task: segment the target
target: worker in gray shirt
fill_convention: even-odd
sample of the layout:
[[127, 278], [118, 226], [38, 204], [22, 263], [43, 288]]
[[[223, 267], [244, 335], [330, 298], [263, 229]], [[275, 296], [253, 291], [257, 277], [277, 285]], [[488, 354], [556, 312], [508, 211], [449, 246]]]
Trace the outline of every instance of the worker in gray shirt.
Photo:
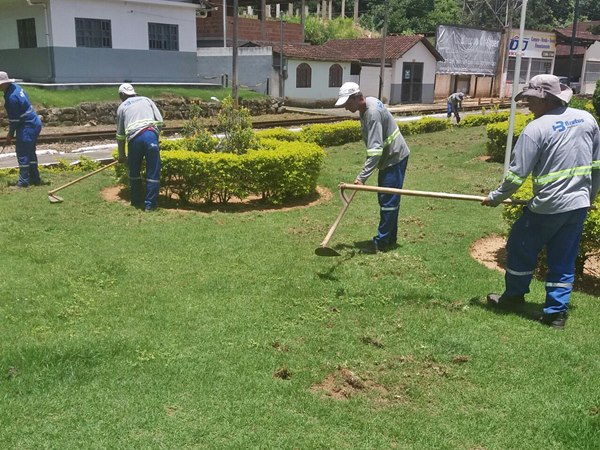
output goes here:
[[[161, 114], [153, 101], [146, 97], [137, 95], [132, 85], [124, 82], [119, 88], [118, 93], [122, 101], [117, 110], [117, 131], [116, 136], [118, 144], [119, 162], [128, 162], [131, 194], [131, 204], [136, 207], [148, 212], [156, 209], [159, 190], [161, 162], [159, 148], [159, 134], [164, 121]], [[141, 173], [142, 163], [145, 158], [146, 164], [146, 193], [143, 192]], [[125, 155], [125, 145], [126, 141], [128, 149], [127, 159]]]
[[[367, 148], [367, 158], [354, 183], [363, 185], [372, 173], [378, 168], [378, 186], [401, 189], [404, 181], [408, 158], [410, 151], [400, 131], [394, 118], [381, 101], [373, 97], [366, 97], [361, 93], [359, 85], [353, 82], [346, 82], [341, 86], [336, 106], [344, 106], [347, 111], [354, 112], [359, 111], [362, 135]], [[395, 247], [397, 243], [397, 233], [400, 202], [400, 195], [392, 194], [378, 193], [378, 200], [380, 207], [380, 219], [377, 234], [367, 248], [361, 249], [361, 253], [370, 254], [389, 250]]]
[[556, 76], [544, 74], [533, 77], [523, 91], [516, 96], [515, 100], [526, 99], [535, 118], [521, 133], [513, 151], [508, 171], [501, 186], [489, 194], [482, 204], [488, 206], [495, 206], [515, 193], [531, 173], [533, 180], [533, 197], [518, 220], [513, 224], [507, 243], [507, 262], [505, 278], [505, 292], [501, 295], [489, 294], [487, 300], [490, 305], [506, 309], [519, 308], [524, 302], [524, 295], [529, 292], [529, 287], [540, 251], [545, 247], [547, 252], [546, 299], [541, 322], [554, 328], [563, 328], [566, 322], [569, 301], [575, 276], [575, 264], [584, 223], [588, 210], [596, 197], [600, 188], [600, 130], [593, 116], [585, 111], [567, 107], [572, 95], [571, 89], [560, 83]]
[[454, 114], [457, 124], [459, 124], [461, 119], [459, 113], [459, 112], [462, 107], [462, 102], [466, 97], [463, 92], [458, 92], [450, 95], [447, 100], [447, 117], [450, 118]]

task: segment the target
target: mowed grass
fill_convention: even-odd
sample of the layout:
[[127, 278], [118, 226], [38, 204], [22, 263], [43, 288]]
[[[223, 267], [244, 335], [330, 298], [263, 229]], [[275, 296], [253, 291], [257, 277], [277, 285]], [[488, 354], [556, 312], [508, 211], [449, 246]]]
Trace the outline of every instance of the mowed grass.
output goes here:
[[[486, 308], [484, 294], [503, 288], [503, 274], [484, 267], [469, 256], [469, 247], [480, 237], [505, 231], [500, 209], [485, 208], [476, 203], [408, 197], [402, 198], [399, 249], [370, 257], [357, 254], [355, 244], [371, 238], [379, 221], [375, 194], [358, 193], [330, 243], [343, 255], [337, 258], [319, 258], [313, 254], [342, 206], [335, 191], [339, 181], [352, 182], [364, 159], [364, 146], [353, 144], [329, 149], [320, 184], [334, 191], [333, 199], [307, 208], [273, 211], [193, 213], [162, 210], [149, 215], [102, 199], [99, 191], [115, 181], [105, 172], [62, 191], [65, 203], [49, 204], [45, 190], [61, 185], [79, 174], [46, 175], [53, 185], [16, 192], [2, 186], [0, 205], [0, 400], [0, 449], [108, 449], [319, 448], [486, 449], [597, 449], [600, 442], [599, 338], [600, 306], [597, 297], [575, 291], [571, 318], [566, 329], [559, 333], [518, 315], [497, 313]], [[484, 162], [484, 128], [462, 129], [407, 138], [411, 151], [405, 188], [481, 195], [500, 181], [502, 165]], [[528, 301], [541, 308], [544, 284], [535, 280]]]
[[[33, 86], [23, 85], [33, 104], [45, 107], [73, 107], [78, 105], [82, 102], [100, 103], [105, 102], [119, 102], [117, 90], [118, 85], [98, 87], [82, 87], [78, 89], [50, 89]], [[178, 97], [198, 99], [204, 101], [211, 101], [212, 96], [222, 99], [232, 94], [230, 89], [215, 87], [158, 86], [152, 85], [134, 84], [136, 93], [153, 99]], [[241, 88], [238, 95], [240, 99], [266, 98], [263, 94]]]

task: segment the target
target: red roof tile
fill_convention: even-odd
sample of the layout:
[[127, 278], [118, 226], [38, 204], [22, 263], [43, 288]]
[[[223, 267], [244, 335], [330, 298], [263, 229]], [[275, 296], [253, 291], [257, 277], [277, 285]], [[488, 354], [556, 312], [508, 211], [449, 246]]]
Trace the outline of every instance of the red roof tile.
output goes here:
[[[381, 60], [382, 38], [362, 38], [360, 39], [335, 39], [327, 42], [321, 46], [331, 51], [335, 51], [346, 56], [363, 61], [370, 60]], [[443, 58], [426, 38], [420, 35], [404, 36], [397, 36], [394, 35], [386, 37], [385, 44], [385, 59], [389, 60], [400, 58], [410, 49], [419, 42], [423, 43], [436, 58], [438, 60], [443, 60]]]

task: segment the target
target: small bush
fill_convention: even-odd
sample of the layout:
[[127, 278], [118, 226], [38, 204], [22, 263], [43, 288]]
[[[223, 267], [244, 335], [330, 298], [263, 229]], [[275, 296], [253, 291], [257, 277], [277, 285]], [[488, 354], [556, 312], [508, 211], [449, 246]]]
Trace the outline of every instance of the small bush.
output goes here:
[[[490, 156], [491, 160], [497, 162], [503, 162], [505, 157], [507, 137], [508, 135], [508, 122], [489, 123], [486, 127], [486, 131], [488, 139], [486, 146], [487, 155]], [[517, 114], [515, 117], [513, 139], [513, 147], [516, 142], [520, 134], [527, 124], [533, 119], [533, 115], [529, 114], [530, 115]]]
[[477, 114], [465, 116], [460, 122], [459, 126], [464, 127], [470, 127], [481, 126], [486, 125], [490, 123], [495, 123], [504, 121], [508, 121], [510, 115], [510, 111], [503, 111], [501, 112], [493, 112], [489, 114]]
[[600, 79], [596, 81], [596, 85], [592, 98], [592, 104], [594, 108], [595, 112], [596, 118], [600, 118]]
[[324, 147], [342, 145], [346, 143], [360, 141], [362, 137], [360, 122], [355, 120], [348, 120], [332, 124], [314, 124], [303, 128], [300, 133], [302, 141], [312, 142]]
[[276, 128], [264, 130], [260, 130], [256, 132], [256, 136], [261, 140], [266, 139], [275, 139], [281, 141], [289, 141], [287, 142], [297, 141], [302, 138], [302, 133], [293, 131], [280, 127], [276, 127]]

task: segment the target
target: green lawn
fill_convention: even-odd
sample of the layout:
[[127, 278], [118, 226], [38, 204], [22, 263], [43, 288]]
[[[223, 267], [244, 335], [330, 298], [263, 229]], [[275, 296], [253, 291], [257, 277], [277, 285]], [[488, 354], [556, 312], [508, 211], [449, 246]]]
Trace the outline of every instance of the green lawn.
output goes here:
[[[595, 296], [574, 292], [572, 316], [564, 332], [551, 330], [519, 315], [497, 313], [485, 308], [484, 294], [503, 288], [503, 274], [484, 267], [469, 256], [469, 246], [481, 236], [505, 231], [500, 209], [485, 208], [473, 202], [406, 197], [402, 199], [399, 249], [370, 257], [357, 254], [355, 243], [371, 239], [378, 221], [376, 195], [359, 192], [330, 243], [343, 255], [337, 258], [319, 258], [313, 254], [341, 208], [338, 197], [311, 207], [285, 211], [193, 213], [161, 210], [150, 215], [101, 198], [99, 191], [114, 181], [106, 171], [61, 192], [65, 203], [49, 204], [45, 191], [77, 177], [78, 173], [46, 174], [52, 185], [15, 192], [4, 186], [16, 176], [0, 176], [0, 449], [212, 449], [216, 448], [313, 449], [597, 449], [600, 442], [600, 338], [600, 304]], [[474, 128], [408, 137], [411, 153], [405, 188], [481, 195], [500, 181], [502, 165], [484, 162], [484, 128]], [[354, 144], [329, 149], [320, 184], [334, 191], [340, 181], [352, 182], [364, 159], [364, 145]], [[541, 307], [544, 284], [535, 280], [529, 300], [533, 307]]]
[[[117, 90], [118, 86], [94, 87], [83, 87], [79, 89], [49, 89], [24, 85], [24, 88], [28, 94], [33, 104], [45, 107], [72, 107], [84, 102], [90, 102], [94, 103], [119, 101]], [[203, 88], [178, 86], [162, 86], [135, 84], [136, 93], [153, 99], [174, 97], [193, 98], [209, 102], [213, 96], [222, 99], [231, 94], [231, 89], [215, 88], [209, 87]], [[240, 89], [238, 98], [243, 99], [264, 98], [264, 95], [248, 90]]]

